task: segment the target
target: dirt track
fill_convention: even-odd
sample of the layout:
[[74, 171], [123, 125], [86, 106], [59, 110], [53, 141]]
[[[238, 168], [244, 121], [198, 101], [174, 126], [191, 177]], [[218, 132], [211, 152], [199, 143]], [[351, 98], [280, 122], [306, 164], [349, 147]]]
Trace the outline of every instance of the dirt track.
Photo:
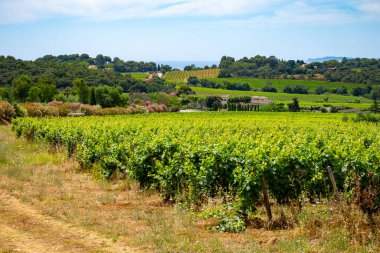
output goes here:
[[14, 197], [0, 190], [0, 252], [6, 250], [20, 252], [134, 252], [130, 248], [120, 247], [108, 239], [102, 237], [97, 234], [71, 225], [42, 214], [35, 210], [33, 207], [23, 203]]

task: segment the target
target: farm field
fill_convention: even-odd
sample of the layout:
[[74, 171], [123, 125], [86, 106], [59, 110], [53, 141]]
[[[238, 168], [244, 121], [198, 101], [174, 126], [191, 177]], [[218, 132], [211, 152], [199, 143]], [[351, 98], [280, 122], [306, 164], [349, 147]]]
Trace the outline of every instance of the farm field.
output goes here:
[[171, 71], [166, 73], [164, 77], [165, 80], [169, 82], [173, 82], [186, 83], [188, 79], [188, 78], [193, 76], [199, 78], [197, 79], [217, 78], [220, 72], [220, 69], [208, 69], [204, 70], [200, 70], [182, 71]]
[[346, 95], [330, 94], [317, 95], [315, 94], [291, 94], [279, 92], [275, 93], [271, 92], [247, 91], [228, 90], [198, 87], [191, 87], [197, 93], [195, 94], [203, 96], [218, 95], [228, 95], [232, 97], [241, 96], [264, 96], [269, 98], [269, 99], [279, 103], [287, 103], [292, 101], [292, 98], [297, 97], [300, 102], [300, 106], [321, 106], [324, 104], [332, 104], [344, 106], [361, 109], [368, 109], [371, 105], [372, 101], [366, 98]]
[[144, 80], [148, 78], [149, 74], [148, 74], [144, 72], [131, 72], [126, 74], [130, 74], [132, 77], [133, 78], [139, 80]]
[[228, 82], [233, 83], [247, 83], [251, 86], [252, 90], [256, 89], [260, 89], [269, 84], [278, 90], [278, 92], [282, 92], [286, 85], [292, 87], [298, 85], [303, 85], [307, 87], [310, 93], [314, 93], [317, 88], [322, 86], [328, 89], [346, 87], [348, 92], [351, 93], [353, 88], [362, 87], [360, 88], [364, 88], [368, 85], [363, 84], [359, 84], [339, 82], [334, 82], [311, 80], [302, 80], [280, 79], [269, 79], [247, 78], [208, 78], [208, 80], [218, 83]]
[[[0, 135], [0, 163], [2, 218], [0, 225], [7, 237], [0, 237], [0, 249], [9, 247], [9, 241], [17, 244], [17, 234], [11, 234], [7, 219], [15, 219], [10, 212], [12, 204], [16, 214], [28, 210], [27, 215], [32, 212], [31, 223], [39, 225], [50, 219], [52, 237], [60, 227], [62, 233], [73, 241], [57, 241], [57, 245], [66, 249], [88, 249], [112, 252], [160, 252], [164, 251], [209, 252], [244, 252], [251, 251], [274, 252], [305, 251], [334, 252], [377, 251], [380, 247], [378, 238], [372, 235], [364, 214], [355, 206], [341, 206], [333, 201], [333, 194], [325, 166], [331, 166], [339, 189], [346, 197], [353, 196], [346, 187], [353, 183], [352, 175], [359, 172], [364, 181], [361, 187], [365, 190], [378, 173], [380, 136], [378, 124], [343, 122], [341, 114], [224, 112], [205, 112], [188, 114], [163, 114], [73, 118], [18, 119], [14, 121], [13, 134], [8, 127], [1, 126]], [[265, 176], [275, 225], [285, 213], [288, 222], [280, 230], [260, 228], [250, 225], [255, 220], [267, 221], [267, 212], [261, 200], [263, 175]], [[240, 229], [242, 216], [250, 223], [238, 234], [217, 233], [208, 229], [221, 214], [229, 223], [226, 229]], [[294, 211], [292, 205], [276, 204], [285, 201], [296, 202], [304, 198], [302, 211]], [[319, 204], [308, 203], [307, 196], [322, 196]], [[360, 227], [360, 231], [348, 229], [353, 222]], [[13, 138], [15, 133], [35, 142]], [[373, 221], [378, 222], [378, 217], [375, 213]], [[82, 236], [88, 229], [89, 237]], [[34, 239], [33, 230], [29, 238]], [[169, 205], [175, 201], [176, 207]]]

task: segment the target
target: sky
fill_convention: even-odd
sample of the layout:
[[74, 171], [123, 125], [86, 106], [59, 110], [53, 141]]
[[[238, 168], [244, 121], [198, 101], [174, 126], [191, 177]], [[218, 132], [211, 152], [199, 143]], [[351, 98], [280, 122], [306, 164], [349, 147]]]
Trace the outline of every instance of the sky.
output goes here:
[[339, 1], [323, 0], [158, 0], [0, 0], [0, 55], [10, 55], [29, 61], [48, 54], [56, 55], [65, 54], [86, 53], [94, 57], [99, 54], [120, 58], [124, 60], [153, 61], [211, 61], [218, 60], [224, 55], [240, 58], [258, 55], [273, 56], [283, 59], [304, 59], [331, 56], [380, 58], [380, 0], [343, 0]]

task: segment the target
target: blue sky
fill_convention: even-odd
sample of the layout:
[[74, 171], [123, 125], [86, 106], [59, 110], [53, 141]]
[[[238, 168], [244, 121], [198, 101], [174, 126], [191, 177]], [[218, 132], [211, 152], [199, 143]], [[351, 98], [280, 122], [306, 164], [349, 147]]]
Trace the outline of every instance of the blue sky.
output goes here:
[[228, 55], [237, 58], [254, 56], [258, 54], [268, 56], [272, 55], [286, 59], [304, 59], [325, 56], [373, 57], [380, 58], [380, 0], [352, 0], [342, 1], [318, 0], [159, 0], [0, 0], [0, 55], [11, 55], [23, 59], [34, 59], [47, 54], [57, 54], [87, 53], [93, 56], [100, 54], [119, 57], [126, 60], [219, 60], [221, 56]]

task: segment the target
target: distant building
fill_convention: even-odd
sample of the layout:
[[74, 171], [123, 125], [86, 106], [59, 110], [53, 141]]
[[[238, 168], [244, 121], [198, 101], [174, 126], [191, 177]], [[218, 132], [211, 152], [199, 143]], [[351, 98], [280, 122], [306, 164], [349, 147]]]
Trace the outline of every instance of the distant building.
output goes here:
[[227, 104], [227, 103], [229, 96], [230, 95], [223, 95], [221, 96], [222, 100], [221, 103], [222, 101], [222, 106]]
[[264, 105], [271, 104], [274, 102], [270, 100], [267, 97], [263, 96], [251, 96], [251, 104], [256, 105]]
[[97, 66], [95, 65], [90, 65], [89, 64], [88, 69], [97, 70]]

